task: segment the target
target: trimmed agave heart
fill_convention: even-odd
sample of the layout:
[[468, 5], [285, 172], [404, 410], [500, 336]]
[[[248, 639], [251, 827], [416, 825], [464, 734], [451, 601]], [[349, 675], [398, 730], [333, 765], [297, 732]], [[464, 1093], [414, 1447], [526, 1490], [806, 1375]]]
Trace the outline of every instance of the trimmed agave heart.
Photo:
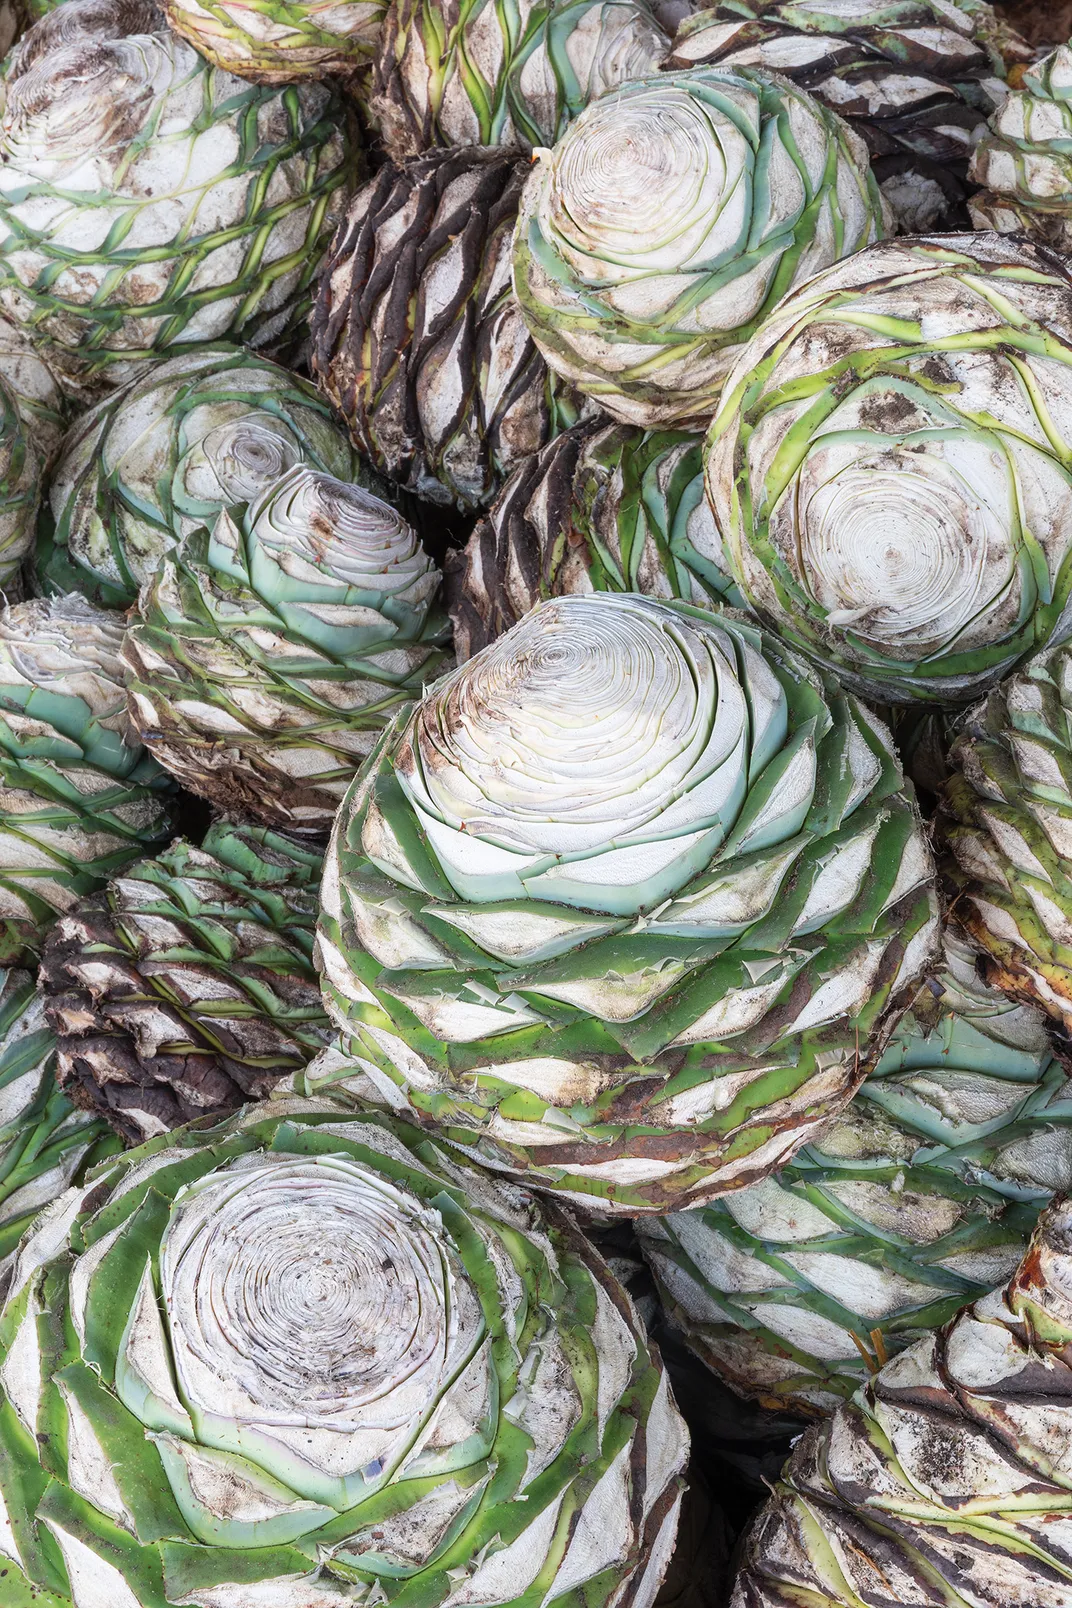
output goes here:
[[477, 1602], [495, 1608], [551, 1596], [565, 1608], [640, 1608], [653, 1600], [673, 1547], [689, 1441], [661, 1366], [625, 1293], [563, 1213], [454, 1159], [406, 1124], [291, 1101], [279, 1112], [254, 1108], [206, 1131], [183, 1130], [112, 1161], [87, 1188], [69, 1191], [21, 1245], [0, 1317], [0, 1496], [16, 1523], [5, 1537], [6, 1589], [54, 1608], [182, 1604], [199, 1608], [345, 1608], [409, 1593], [433, 1608]]
[[212, 528], [187, 537], [146, 585], [123, 645], [131, 718], [151, 752], [191, 789], [229, 811], [305, 832], [326, 832], [350, 781], [390, 717], [445, 661], [446, 622], [435, 606], [440, 576], [411, 526], [390, 506], [367, 491], [297, 464], [252, 503], [221, 514]]
[[545, 603], [401, 714], [341, 807], [325, 869], [318, 945], [327, 1007], [351, 1038], [307, 1071], [307, 1089], [345, 1084], [367, 1098], [409, 1109], [489, 1164], [580, 1201], [627, 1214], [695, 1204], [760, 1177], [788, 1156], [852, 1093], [890, 1006], [926, 962], [935, 932], [930, 856], [885, 733], [869, 713], [739, 618], [600, 592]]

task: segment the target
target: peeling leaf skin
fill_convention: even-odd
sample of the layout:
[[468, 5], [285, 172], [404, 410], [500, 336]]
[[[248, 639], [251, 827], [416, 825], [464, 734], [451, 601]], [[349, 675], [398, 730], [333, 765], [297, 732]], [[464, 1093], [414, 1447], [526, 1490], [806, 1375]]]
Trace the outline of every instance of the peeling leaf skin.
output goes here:
[[867, 712], [732, 612], [710, 613], [629, 595], [599, 593], [548, 602], [400, 714], [341, 807], [326, 861], [317, 949], [326, 1003], [345, 1039], [295, 1078], [293, 1086], [404, 1110], [484, 1164], [597, 1209], [631, 1215], [691, 1206], [756, 1180], [786, 1159], [850, 1096], [929, 957], [936, 931], [931, 858], [884, 730]]
[[259, 84], [284, 85], [336, 75], [347, 77], [369, 64], [375, 54], [383, 22], [384, 0], [222, 0], [164, 0], [169, 25], [217, 67]]
[[653, 1601], [673, 1547], [689, 1441], [661, 1365], [629, 1300], [598, 1254], [557, 1207], [457, 1159], [416, 1128], [374, 1113], [351, 1114], [333, 1102], [289, 1100], [167, 1135], [107, 1163], [19, 1248], [0, 1318], [0, 1494], [11, 1522], [4, 1545], [30, 1580], [73, 1607], [340, 1608], [415, 1598], [433, 1607], [556, 1603], [568, 1608], [644, 1608]]
[[297, 464], [252, 502], [221, 513], [210, 532], [202, 528], [181, 542], [144, 588], [123, 645], [131, 719], [155, 758], [188, 787], [226, 811], [303, 834], [326, 836], [341, 798], [389, 719], [448, 663], [446, 619], [436, 604], [440, 575], [411, 527], [396, 510], [368, 491]]
[[1072, 1560], [1067, 1541], [1072, 1509], [1072, 1454], [1069, 1440], [1072, 1242], [1072, 1206], [1058, 1200], [1043, 1214], [1030, 1247], [1007, 1286], [988, 1295], [893, 1360], [855, 1398], [798, 1444], [772, 1497], [749, 1533], [730, 1608], [785, 1608], [806, 1602], [819, 1608], [860, 1608], [860, 1603], [909, 1603], [924, 1608], [1065, 1608], [1072, 1593]]
[[758, 70], [713, 67], [636, 81], [592, 104], [572, 123], [552, 150], [538, 151], [523, 195], [514, 242], [514, 289], [533, 338], [551, 369], [623, 423], [645, 428], [707, 428], [725, 378], [743, 344], [790, 288], [884, 235], [883, 205], [862, 143], [848, 126], [786, 80]]
[[[232, 337], [263, 348], [280, 343], [304, 320], [324, 251], [361, 161], [336, 93], [316, 83], [278, 90], [252, 85], [214, 68], [167, 29], [129, 33], [130, 4], [70, 0], [27, 32], [8, 67], [0, 132], [0, 311], [25, 330], [69, 388], [91, 398], [136, 376], [147, 360], [171, 356], [185, 345]], [[153, 27], [153, 15], [135, 10], [135, 23]], [[67, 12], [83, 11], [85, 27]]]
[[991, 981], [1013, 996], [1041, 1007], [1060, 1026], [1059, 1046], [1064, 1054], [1072, 1024], [1072, 741], [1072, 647], [1065, 643], [1034, 659], [965, 717], [952, 756], [953, 773], [945, 787], [940, 825], [953, 857], [957, 920], [986, 954]]
[[283, 1074], [301, 1067], [331, 1041], [312, 958], [322, 856], [316, 849], [261, 827], [216, 821], [199, 847], [178, 838], [157, 858], [140, 862], [57, 922], [44, 949], [40, 977], [50, 1024], [57, 1037], [57, 1081], [80, 1107], [105, 1117], [129, 1143], [139, 1143], [197, 1117], [221, 1115], [248, 1100], [262, 1098]]
[[357, 449], [387, 478], [426, 501], [471, 512], [489, 505], [514, 467], [579, 418], [581, 403], [546, 367], [526, 328], [510, 286], [511, 239], [528, 164], [511, 152], [465, 147], [431, 153], [402, 165], [386, 164], [358, 193], [334, 239], [311, 316], [312, 368], [322, 392], [345, 418]]
[[1069, 153], [1072, 136], [1072, 51], [1064, 44], [1022, 74], [1021, 84], [989, 118], [989, 130], [977, 145], [969, 175], [980, 187], [968, 202], [973, 225], [978, 229], [994, 229], [1004, 233], [1026, 233], [1029, 237], [1062, 253], [1072, 248], [1072, 158]]
[[1054, 1193], [1072, 1188], [1072, 1092], [1067, 1073], [1053, 1057], [1044, 1015], [1032, 1006], [1018, 1005], [977, 979], [974, 952], [950, 929], [945, 936], [945, 966], [925, 983], [877, 1066], [847, 1109], [775, 1176], [697, 1211], [639, 1222], [637, 1230], [667, 1313], [698, 1356], [739, 1391], [774, 1406], [817, 1415], [848, 1399], [877, 1366], [1011, 1274], [1023, 1253], [1040, 1211]]
[[861, 5], [851, 0], [810, 7], [785, 0], [728, 0], [684, 19], [662, 70], [681, 71], [703, 65], [762, 68], [789, 78], [848, 123], [867, 145], [875, 175], [902, 234], [965, 226], [968, 165], [989, 116], [1008, 93], [994, 15], [988, 5], [949, 5], [943, 0], [897, 0], [896, 4]]
[[39, 582], [50, 591], [81, 591], [93, 601], [115, 608], [130, 606], [166, 551], [233, 504], [251, 501], [298, 462], [383, 495], [385, 487], [354, 454], [344, 428], [308, 382], [242, 347], [219, 343], [170, 358], [81, 416], [68, 433], [50, 482], [35, 562]]
[[124, 632], [122, 618], [75, 596], [14, 604], [0, 612], [0, 967], [36, 951], [53, 920], [149, 849], [167, 842], [173, 833], [173, 783], [146, 751], [127, 716], [120, 648]]
[[548, 6], [522, 0], [496, 5], [487, 0], [391, 0], [387, 7], [370, 98], [370, 113], [389, 156], [397, 163], [435, 148], [466, 145], [495, 146], [525, 151], [554, 144], [571, 120], [591, 101], [626, 82], [655, 73], [669, 46], [669, 38], [644, 0], [556, 0]]
[[720, 539], [704, 490], [700, 437], [677, 431], [647, 432], [593, 420], [567, 430], [516, 468], [486, 517], [477, 525], [462, 556], [448, 556], [446, 588], [458, 663], [466, 660], [518, 622], [535, 603], [554, 597], [594, 591], [630, 592], [703, 606], [724, 601], [735, 607], [743, 604], [727, 568]]
[[965, 705], [1065, 630], [1072, 531], [1072, 459], [1060, 431], [1072, 405], [1072, 279], [1065, 259], [1027, 242], [984, 232], [887, 242], [828, 270], [785, 301], [741, 354], [709, 433], [706, 454], [708, 491], [732, 573], [749, 604], [769, 627], [864, 696], [882, 703]]
[[0, 1257], [7, 1258], [35, 1216], [71, 1186], [81, 1183], [88, 1169], [118, 1149], [118, 1143], [100, 1117], [77, 1109], [55, 1084], [55, 1041], [45, 1018], [44, 1003], [30, 972], [9, 968], [0, 975]]

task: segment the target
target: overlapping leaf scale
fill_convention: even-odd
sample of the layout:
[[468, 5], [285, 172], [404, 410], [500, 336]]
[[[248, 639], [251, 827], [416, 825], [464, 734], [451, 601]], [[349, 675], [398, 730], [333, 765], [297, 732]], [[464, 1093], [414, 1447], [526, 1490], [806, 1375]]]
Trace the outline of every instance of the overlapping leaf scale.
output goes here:
[[992, 228], [1004, 233], [1023, 233], [1062, 252], [1072, 244], [1072, 211], [1068, 199], [1072, 181], [1072, 52], [1065, 44], [1023, 72], [1020, 83], [989, 118], [989, 130], [978, 143], [969, 174], [982, 187], [970, 197], [969, 208], [975, 228]]
[[988, 231], [879, 243], [817, 276], [781, 304], [740, 356], [707, 439], [707, 485], [731, 570], [746, 599], [769, 626], [865, 696], [883, 702], [968, 704], [1061, 630], [1072, 579], [1072, 457], [1068, 433], [1072, 407], [1072, 284], [1066, 260], [1029, 242]]
[[988, 116], [1005, 99], [1005, 65], [1031, 62], [1031, 49], [1006, 26], [1004, 36], [989, 5], [945, 4], [940, 0], [886, 0], [874, 5], [839, 2], [812, 5], [796, 0], [726, 0], [684, 18], [663, 68], [678, 71], [709, 64], [763, 68], [784, 75], [844, 119], [867, 144], [876, 178], [902, 233], [964, 226], [969, 162]]
[[317, 850], [265, 828], [217, 821], [199, 847], [178, 838], [157, 858], [140, 862], [57, 922], [44, 949], [40, 976], [49, 1021], [57, 1037], [58, 1082], [82, 1105], [105, 1116], [129, 1142], [138, 1143], [196, 1117], [219, 1114], [264, 1095], [285, 1072], [301, 1067], [328, 1043], [330, 1034], [311, 958], [323, 857]]
[[31, 1220], [89, 1168], [119, 1146], [104, 1122], [97, 1115], [76, 1108], [57, 1086], [55, 1075], [55, 1041], [45, 1017], [43, 1000], [29, 972], [8, 968], [0, 977], [0, 1258], [10, 1255]]
[[221, 514], [210, 532], [201, 528], [183, 541], [144, 589], [124, 644], [131, 714], [147, 745], [188, 787], [228, 809], [283, 828], [327, 834], [339, 800], [387, 721], [447, 663], [447, 620], [436, 602], [439, 574], [411, 527], [389, 505], [355, 487], [297, 465], [252, 503]]
[[535, 603], [552, 597], [597, 590], [631, 592], [698, 605], [723, 601], [738, 607], [742, 602], [730, 575], [704, 488], [700, 437], [677, 431], [643, 431], [593, 420], [571, 427], [517, 467], [488, 513], [476, 527], [461, 558], [448, 571], [447, 596], [453, 622], [456, 658], [462, 662], [516, 623]]
[[165, 552], [184, 536], [213, 521], [223, 508], [250, 501], [297, 462], [379, 492], [380, 484], [358, 461], [341, 424], [307, 381], [247, 349], [220, 342], [172, 357], [86, 412], [68, 432], [50, 481], [36, 556], [37, 578], [49, 590], [78, 591], [109, 607], [129, 607]]
[[90, 1188], [69, 1192], [21, 1245], [0, 1319], [0, 1488], [8, 1520], [4, 1548], [31, 1581], [62, 1603], [235, 1608], [259, 1597], [331, 1608], [360, 1603], [531, 1604], [628, 1608], [651, 1600], [673, 1544], [688, 1438], [633, 1308], [598, 1256], [561, 1214], [449, 1157], [418, 1131], [373, 1114], [352, 1117], [293, 1100], [269, 1116], [254, 1108], [214, 1128], [178, 1132], [98, 1169]]
[[132, 378], [145, 360], [171, 355], [180, 346], [231, 336], [262, 346], [282, 341], [303, 321], [330, 234], [360, 165], [354, 137], [344, 138], [346, 108], [330, 88], [315, 84], [272, 90], [217, 70], [166, 28], [154, 7], [70, 0], [31, 27], [6, 65], [6, 105], [0, 147], [0, 308], [29, 334], [71, 388], [92, 396]]
[[0, 956], [7, 965], [26, 949], [36, 950], [53, 919], [152, 847], [165, 844], [173, 832], [173, 783], [145, 750], [127, 717], [120, 650], [123, 619], [76, 596], [15, 604], [0, 613]]
[[799, 1410], [828, 1409], [850, 1396], [878, 1365], [1011, 1274], [1023, 1252], [1042, 1205], [1072, 1183], [1072, 1104], [1067, 1073], [1053, 1056], [1043, 1015], [1032, 1007], [1017, 1005], [976, 979], [973, 951], [947, 933], [945, 969], [930, 977], [853, 1103], [775, 1176], [697, 1211], [641, 1222], [640, 1235], [668, 1309], [698, 1355], [742, 1391]]
[[1072, 1321], [1068, 1298], [1072, 1210], [1058, 1201], [1043, 1215], [1031, 1245], [1006, 1289], [997, 1289], [884, 1367], [854, 1401], [801, 1441], [748, 1539], [730, 1608], [794, 1608], [803, 1603], [852, 1608], [866, 1602], [912, 1603], [917, 1608], [942, 1608], [969, 1603], [980, 1608], [1063, 1608], [1072, 1590], [1072, 1472], [1067, 1425], [1072, 1393], [1068, 1355]]
[[[340, 809], [326, 868], [318, 943], [326, 1003], [347, 1036], [297, 1080], [303, 1090], [329, 1087], [412, 1112], [488, 1163], [576, 1199], [631, 1213], [691, 1205], [762, 1176], [800, 1146], [862, 1079], [867, 1051], [891, 1004], [924, 966], [936, 932], [929, 853], [884, 731], [861, 706], [735, 615], [708, 616], [679, 604], [666, 613], [699, 636], [715, 631], [768, 745], [754, 748], [740, 808], [723, 842], [704, 832], [699, 866], [665, 898], [657, 876], [648, 891], [628, 890], [636, 916], [599, 913], [598, 889], [540, 898], [539, 861], [531, 898], [459, 899], [395, 770], [413, 727], [403, 712]], [[787, 718], [780, 742], [762, 714], [772, 696]], [[666, 606], [622, 598], [616, 606], [659, 611]], [[582, 606], [565, 598], [544, 611]]]
[[449, 0], [443, 5], [424, 0], [391, 0], [386, 9], [370, 96], [370, 112], [390, 157], [397, 162], [439, 146], [474, 145], [526, 150], [552, 144], [587, 103], [623, 83], [655, 72], [670, 43], [645, 0], [512, 0], [494, 5], [487, 0]]
[[1015, 996], [1039, 1005], [1068, 1032], [1072, 1027], [1072, 955], [1068, 914], [1072, 903], [1072, 650], [1066, 643], [1038, 657], [994, 691], [986, 701], [967, 716], [953, 754], [954, 771], [945, 788], [943, 829], [955, 859], [954, 878], [960, 894], [956, 907], [957, 919], [986, 953], [992, 981]]

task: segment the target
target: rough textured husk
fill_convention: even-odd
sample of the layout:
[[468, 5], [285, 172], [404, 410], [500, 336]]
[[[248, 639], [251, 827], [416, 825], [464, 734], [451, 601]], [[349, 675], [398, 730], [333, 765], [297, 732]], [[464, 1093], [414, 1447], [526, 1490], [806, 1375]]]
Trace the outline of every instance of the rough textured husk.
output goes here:
[[[484, 1163], [598, 1209], [630, 1215], [692, 1206], [754, 1181], [792, 1154], [855, 1090], [883, 1036], [888, 1012], [927, 964], [935, 932], [928, 853], [885, 735], [860, 708], [738, 618], [605, 595], [548, 602], [500, 642], [430, 691], [412, 715], [403, 713], [339, 811], [325, 872], [318, 951], [328, 1009], [348, 1037], [299, 1076], [303, 1092], [333, 1091], [409, 1112]], [[700, 858], [698, 872], [682, 871], [668, 914], [661, 881], [648, 898], [625, 887], [637, 917], [575, 913], [576, 896], [525, 884], [527, 896], [489, 891], [459, 897], [444, 868], [450, 844], [431, 845], [437, 822], [410, 802], [396, 778], [417, 750], [436, 768], [435, 728], [447, 746], [488, 694], [467, 679], [481, 674], [524, 677], [543, 652], [567, 654], [586, 629], [612, 631], [620, 608], [720, 643], [729, 655], [720, 696], [732, 707], [734, 675], [766, 677], [753, 653], [761, 653], [777, 679], [819, 724], [790, 731], [738, 818], [744, 822], [769, 799], [780, 824], [755, 854], [731, 834], [724, 849], [683, 829], [680, 847], [667, 819], [665, 842]], [[813, 736], [818, 746], [811, 831], [791, 840], [782, 831], [777, 778]], [[866, 839], [872, 864], [842, 885], [834, 866], [842, 849], [857, 855]], [[821, 921], [807, 902], [821, 865], [832, 868]], [[525, 733], [525, 700], [510, 692], [516, 744]], [[565, 924], [546, 957], [541, 923]], [[477, 861], [484, 839], [458, 831]], [[711, 890], [722, 914], [697, 910]], [[579, 903], [606, 912], [603, 891]]]
[[643, 0], [555, 0], [549, 5], [520, 0], [495, 5], [486, 0], [391, 0], [386, 12], [370, 98], [370, 110], [389, 155], [396, 162], [438, 146], [475, 145], [530, 149], [554, 144], [570, 120], [590, 101], [623, 82], [654, 73], [671, 43]]
[[1042, 1012], [1014, 1004], [974, 976], [974, 951], [947, 933], [945, 965], [922, 988], [878, 1065], [846, 1111], [772, 1179], [706, 1208], [640, 1224], [641, 1239], [668, 1311], [698, 1356], [739, 1390], [768, 1404], [811, 1414], [830, 1410], [853, 1393], [879, 1365], [1013, 1272], [1041, 1210], [1053, 1192], [1072, 1188], [1072, 1096], [1067, 1072], [1054, 1060]]
[[7, 1258], [34, 1217], [70, 1186], [81, 1181], [90, 1167], [120, 1147], [106, 1124], [94, 1114], [78, 1110], [57, 1087], [55, 1077], [55, 1041], [46, 1021], [43, 999], [31, 973], [9, 968], [0, 977], [0, 1257]]
[[594, 420], [574, 426], [517, 466], [485, 518], [475, 528], [463, 554], [448, 554], [446, 595], [453, 623], [456, 658], [461, 663], [514, 625], [537, 601], [595, 590], [631, 592], [703, 606], [709, 602], [741, 603], [722, 553], [721, 541], [703, 487], [701, 439], [679, 431], [648, 432]]
[[488, 505], [513, 467], [578, 417], [579, 403], [550, 373], [526, 330], [510, 286], [511, 239], [528, 164], [515, 155], [492, 149], [466, 147], [434, 152], [401, 165], [389, 163], [358, 193], [334, 239], [312, 312], [312, 368], [322, 389], [346, 419], [356, 446], [390, 479], [427, 500], [470, 510]]
[[331, 1038], [311, 957], [322, 859], [318, 852], [264, 828], [218, 823], [210, 829], [201, 848], [178, 838], [156, 859], [140, 862], [57, 922], [43, 951], [40, 976], [49, 1022], [56, 1036], [59, 1084], [81, 1108], [101, 1114], [131, 1143], [139, 1143], [195, 1117], [217, 1115], [265, 1095], [279, 1078], [309, 1061]]
[[[384, 484], [359, 462], [342, 425], [309, 382], [245, 348], [219, 343], [171, 357], [82, 415], [67, 433], [50, 481], [35, 559], [38, 584], [49, 591], [77, 591], [108, 607], [124, 608], [136, 602], [139, 588], [181, 538], [214, 519], [221, 510], [262, 490], [297, 461], [382, 494]], [[227, 460], [242, 432], [249, 438], [260, 432], [260, 467], [248, 452], [241, 464]]]
[[770, 1502], [748, 1537], [730, 1608], [859, 1608], [860, 1603], [910, 1603], [916, 1608], [948, 1608], [954, 1601], [982, 1608], [1066, 1608], [1072, 1594], [1072, 1564], [1067, 1539], [1072, 1510], [1072, 1460], [1067, 1426], [1072, 1398], [1072, 1210], [1065, 1200], [1045, 1212], [1025, 1258], [1005, 1291], [997, 1290], [887, 1365], [861, 1395], [799, 1443]]
[[1069, 465], [1072, 388], [1072, 280], [1067, 259], [1023, 239], [987, 232], [884, 241], [833, 267], [787, 298], [741, 354], [707, 438], [707, 485], [729, 564], [742, 593], [766, 624], [864, 696], [883, 703], [967, 705], [1067, 628], [1072, 544], [1072, 476]]
[[[1004, 97], [1004, 65], [996, 36], [996, 19], [988, 6], [952, 6], [927, 0], [901, 0], [896, 4], [803, 6], [782, 0], [729, 0], [684, 19], [663, 68], [676, 71], [710, 63], [765, 68], [787, 76], [847, 122], [865, 140], [879, 184], [903, 233], [966, 225], [967, 165], [988, 117]], [[1030, 60], [1030, 50], [1023, 44], [1018, 60]]]
[[[464, 1581], [491, 1608], [554, 1591], [563, 1608], [648, 1608], [672, 1551], [689, 1442], [661, 1365], [625, 1293], [563, 1212], [455, 1160], [409, 1125], [293, 1100], [280, 1111], [253, 1108], [223, 1123], [166, 1136], [99, 1170], [91, 1189], [70, 1192], [19, 1253], [1, 1315], [0, 1494], [18, 1519], [10, 1556], [48, 1602], [103, 1601], [206, 1607], [262, 1600], [297, 1608], [340, 1608], [407, 1587], [442, 1608]], [[361, 1461], [366, 1445], [384, 1454]]]
[[68, 385], [90, 396], [127, 381], [147, 359], [170, 355], [183, 345], [231, 336], [263, 347], [281, 342], [304, 321], [324, 251], [360, 168], [360, 154], [342, 101], [328, 87], [312, 83], [278, 91], [220, 72], [168, 30], [132, 34], [131, 27], [154, 27], [152, 11], [124, 0], [69, 0], [29, 30], [7, 67], [0, 149], [0, 309], [29, 333]]
[[951, 872], [957, 892], [955, 917], [986, 954], [990, 981], [1014, 996], [1038, 1005], [1062, 1026], [1065, 1035], [1072, 1033], [1072, 957], [1069, 952], [1069, 915], [1072, 903], [1072, 649], [1067, 643], [1038, 657], [994, 691], [984, 703], [965, 716], [952, 758], [954, 772], [945, 786], [941, 827], [956, 862]]
[[162, 0], [170, 26], [216, 66], [253, 82], [279, 86], [334, 75], [349, 76], [369, 64], [377, 50], [386, 0], [338, 0], [332, 5], [319, 0], [204, 0]]
[[1072, 153], [1072, 49], [1065, 44], [1023, 74], [1020, 85], [990, 117], [989, 130], [975, 149], [970, 176], [982, 187], [971, 197], [969, 206], [974, 227], [996, 229], [1003, 233], [1023, 233], [1060, 252], [1067, 253], [1072, 245]]

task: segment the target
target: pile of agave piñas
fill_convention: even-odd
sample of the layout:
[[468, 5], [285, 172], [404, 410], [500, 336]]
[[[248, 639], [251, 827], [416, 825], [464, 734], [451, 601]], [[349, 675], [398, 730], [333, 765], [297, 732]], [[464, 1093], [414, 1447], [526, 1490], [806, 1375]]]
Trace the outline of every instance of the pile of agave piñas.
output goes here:
[[984, 0], [49, 0], [0, 2], [0, 1608], [1071, 1608], [1072, 1192], [1072, 40], [1037, 52]]

